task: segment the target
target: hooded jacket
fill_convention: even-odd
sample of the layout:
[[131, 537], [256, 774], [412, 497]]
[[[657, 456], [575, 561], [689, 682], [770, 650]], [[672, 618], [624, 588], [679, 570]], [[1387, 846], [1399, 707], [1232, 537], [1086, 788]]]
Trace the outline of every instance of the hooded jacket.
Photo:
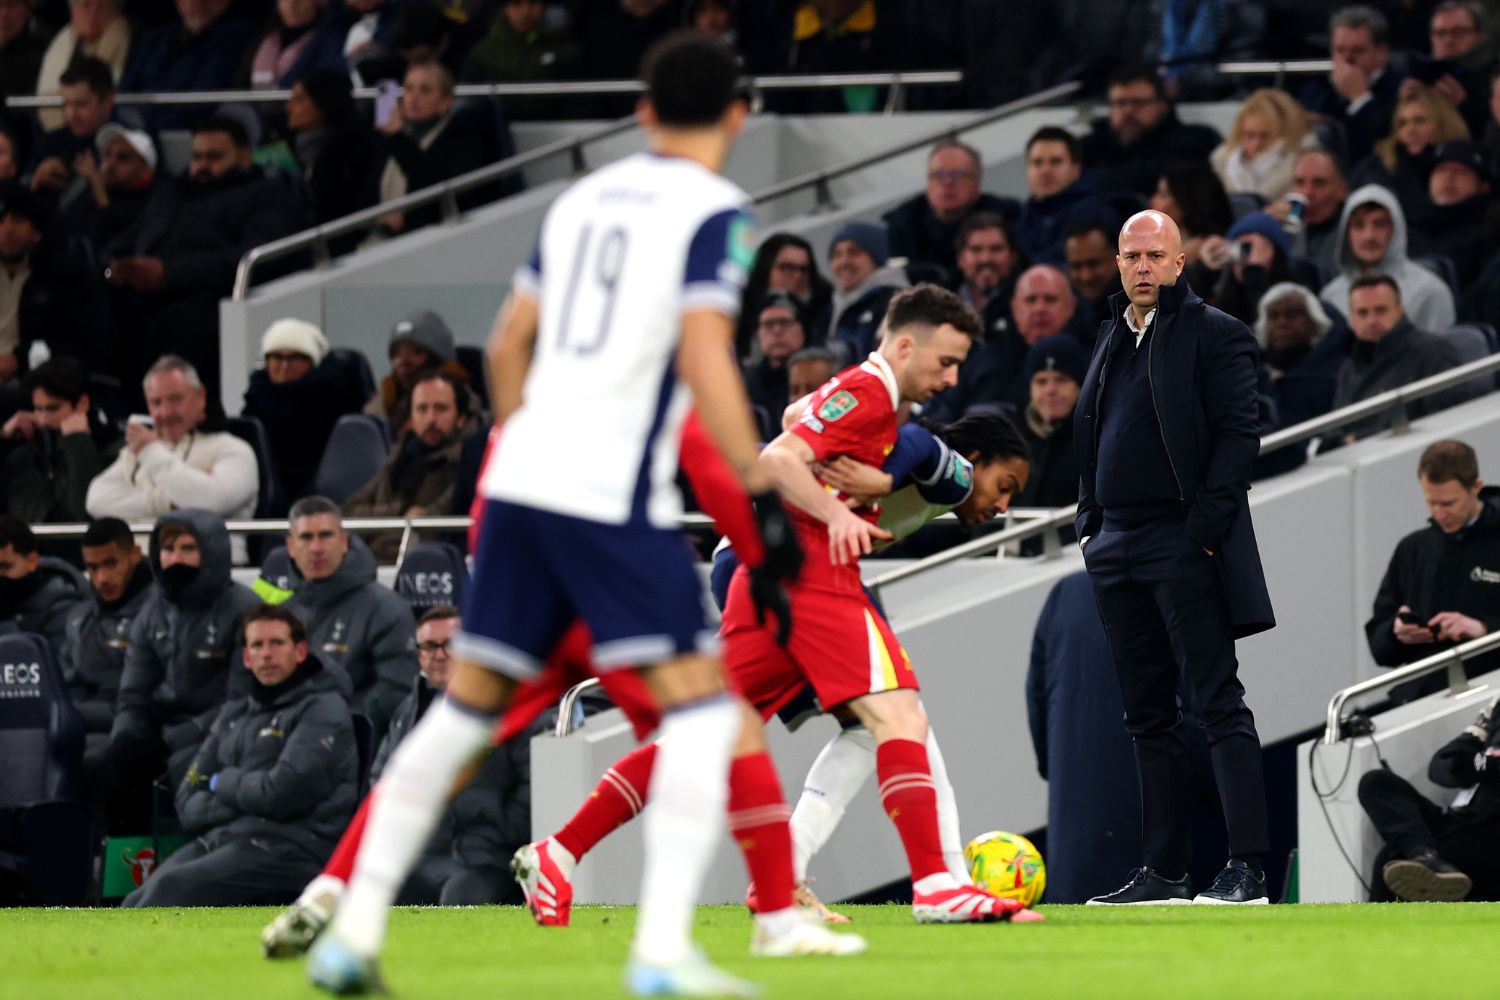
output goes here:
[[[1338, 370], [1332, 408], [1339, 409], [1455, 367], [1461, 363], [1457, 352], [1447, 340], [1416, 328], [1407, 316], [1375, 343], [1351, 339], [1350, 351]], [[1407, 404], [1406, 415], [1414, 419], [1469, 399], [1476, 389], [1471, 385], [1461, 385]], [[1393, 412], [1373, 416], [1340, 430], [1336, 436], [1351, 434], [1360, 437], [1386, 429], [1394, 418]]]
[[142, 558], [119, 601], [107, 605], [95, 594], [75, 606], [67, 621], [67, 638], [62, 657], [62, 669], [74, 706], [82, 716], [87, 734], [108, 734], [112, 727], [133, 623], [154, 592], [151, 568]]
[[[1489, 632], [1500, 630], [1500, 487], [1490, 486], [1480, 490], [1481, 510], [1475, 523], [1452, 534], [1444, 533], [1433, 521], [1398, 542], [1378, 590], [1365, 631], [1374, 662], [1388, 668], [1410, 663], [1457, 645], [1451, 642], [1410, 645], [1399, 642], [1393, 634], [1393, 620], [1403, 604], [1425, 619], [1444, 611], [1456, 611], [1482, 621]], [[1413, 696], [1426, 690], [1429, 679], [1439, 688], [1446, 683], [1440, 675], [1393, 689], [1393, 696]], [[1466, 662], [1470, 677], [1500, 665], [1500, 656], [1492, 654]]]
[[67, 640], [67, 620], [74, 608], [88, 597], [89, 589], [86, 580], [73, 566], [55, 557], [41, 556], [36, 571], [21, 581], [14, 581], [21, 586], [15, 597], [8, 600], [0, 596], [0, 635], [28, 632], [40, 634], [48, 640], [55, 655], [60, 659]]
[[358, 798], [358, 758], [348, 697], [348, 682], [341, 672], [327, 669], [311, 654], [291, 677], [273, 690], [263, 688], [252, 678], [253, 692], [230, 700], [220, 709], [176, 792], [176, 809], [185, 829], [202, 837], [211, 850], [233, 840], [268, 836], [288, 841], [319, 860], [326, 858], [352, 815]]
[[352, 710], [369, 716], [377, 736], [385, 733], [393, 714], [419, 673], [413, 614], [408, 603], [394, 592], [376, 581], [376, 561], [370, 549], [359, 536], [349, 535], [349, 550], [331, 576], [314, 582], [304, 579], [293, 562], [291, 584], [293, 595], [284, 605], [307, 626], [310, 650], [328, 667], [342, 671], [350, 681]]
[[1162, 171], [1170, 165], [1182, 162], [1204, 162], [1223, 139], [1218, 132], [1209, 126], [1183, 123], [1171, 108], [1157, 125], [1128, 146], [1122, 144], [1111, 130], [1107, 117], [1096, 118], [1089, 133], [1081, 139], [1083, 158], [1087, 170], [1100, 191], [1111, 192], [1133, 191], [1147, 197], [1155, 190]]
[[[1427, 330], [1443, 330], [1453, 325], [1456, 314], [1452, 293], [1442, 279], [1408, 258], [1408, 228], [1406, 218], [1395, 195], [1388, 189], [1376, 184], [1368, 184], [1354, 191], [1346, 200], [1335, 236], [1336, 257], [1341, 273], [1322, 288], [1320, 297], [1342, 312], [1348, 310], [1350, 287], [1354, 279], [1364, 273], [1384, 273], [1393, 278], [1399, 286], [1404, 310], [1417, 326]], [[1358, 207], [1373, 203], [1388, 209], [1393, 223], [1393, 235], [1385, 255], [1377, 265], [1367, 268], [1355, 259], [1348, 245], [1347, 234], [1350, 216]]]
[[832, 301], [832, 311], [828, 336], [829, 341], [842, 340], [850, 345], [852, 359], [858, 361], [874, 350], [875, 336], [883, 321], [887, 305], [896, 292], [910, 286], [903, 268], [890, 265], [881, 265], [862, 282], [847, 292], [835, 292]]
[[[209, 722], [224, 701], [231, 676], [240, 669], [240, 619], [246, 611], [260, 602], [253, 592], [231, 580], [229, 536], [220, 517], [202, 509], [182, 509], [163, 516], [152, 531], [149, 550], [150, 568], [157, 582], [132, 624], [111, 736], [112, 746], [132, 747], [160, 738], [170, 751], [170, 771], [179, 776], [203, 738]], [[184, 524], [197, 540], [203, 557], [199, 571], [185, 586], [162, 574], [159, 540], [162, 528], [169, 524]]]

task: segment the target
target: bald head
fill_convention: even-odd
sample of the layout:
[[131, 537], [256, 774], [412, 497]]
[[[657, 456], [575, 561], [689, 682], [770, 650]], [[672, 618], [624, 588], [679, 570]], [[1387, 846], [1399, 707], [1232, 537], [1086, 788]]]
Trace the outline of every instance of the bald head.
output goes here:
[[1076, 309], [1076, 298], [1064, 273], [1054, 266], [1042, 264], [1027, 269], [1018, 280], [1011, 304], [1012, 314], [1017, 330], [1029, 345], [1063, 331], [1072, 319]]
[[1160, 211], [1148, 210], [1132, 215], [1121, 229], [1117, 259], [1123, 287], [1141, 321], [1157, 305], [1161, 287], [1175, 285], [1185, 264], [1180, 229], [1170, 217]]

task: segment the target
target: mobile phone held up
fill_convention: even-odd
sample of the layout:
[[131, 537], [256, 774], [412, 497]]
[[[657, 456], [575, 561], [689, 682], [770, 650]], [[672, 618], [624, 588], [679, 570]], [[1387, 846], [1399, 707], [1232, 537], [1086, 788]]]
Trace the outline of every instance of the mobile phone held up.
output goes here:
[[1401, 611], [1397, 613], [1398, 620], [1407, 625], [1427, 627], [1427, 618], [1412, 611]]
[[394, 80], [382, 80], [377, 83], [374, 110], [374, 121], [377, 128], [384, 128], [390, 121], [399, 100], [401, 88], [399, 83]]

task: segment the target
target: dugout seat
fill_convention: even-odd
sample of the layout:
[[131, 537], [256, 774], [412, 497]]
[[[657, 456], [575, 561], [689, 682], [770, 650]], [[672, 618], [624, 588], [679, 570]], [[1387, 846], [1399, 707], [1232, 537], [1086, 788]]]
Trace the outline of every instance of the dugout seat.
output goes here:
[[259, 480], [255, 518], [269, 518], [285, 515], [289, 505], [274, 459], [269, 437], [263, 424], [255, 416], [243, 416], [229, 417], [226, 426], [230, 433], [249, 444], [256, 457]]
[[469, 582], [469, 574], [463, 552], [448, 542], [424, 542], [410, 547], [398, 568], [395, 586], [396, 593], [404, 598], [418, 617], [429, 608], [446, 604], [461, 607]]
[[389, 438], [383, 422], [379, 418], [364, 414], [349, 414], [339, 418], [331, 433], [312, 486], [312, 494], [324, 496], [341, 504], [380, 471], [386, 459]]

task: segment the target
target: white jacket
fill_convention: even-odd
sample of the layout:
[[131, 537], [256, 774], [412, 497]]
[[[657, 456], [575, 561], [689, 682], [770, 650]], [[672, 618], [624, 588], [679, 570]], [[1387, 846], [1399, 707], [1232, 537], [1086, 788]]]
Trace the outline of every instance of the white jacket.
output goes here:
[[228, 432], [192, 432], [171, 446], [160, 439], [145, 446], [137, 454], [123, 448], [116, 460], [89, 484], [85, 507], [92, 518], [115, 516], [130, 522], [152, 521], [176, 508], [203, 508], [229, 519], [253, 517], [259, 489], [257, 458], [248, 444]]

